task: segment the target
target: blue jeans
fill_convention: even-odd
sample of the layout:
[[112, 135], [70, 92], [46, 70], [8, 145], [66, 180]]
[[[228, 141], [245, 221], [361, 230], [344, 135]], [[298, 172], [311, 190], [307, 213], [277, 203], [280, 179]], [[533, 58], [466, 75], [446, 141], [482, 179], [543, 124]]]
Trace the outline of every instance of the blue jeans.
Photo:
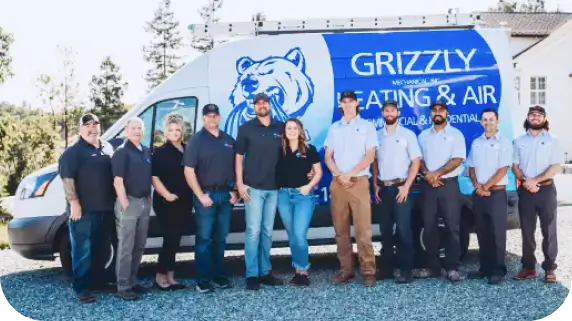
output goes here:
[[278, 193], [278, 209], [283, 223], [287, 233], [292, 256], [292, 266], [299, 270], [309, 270], [309, 252], [307, 234], [313, 214], [315, 206], [313, 192], [307, 195], [303, 195], [295, 188], [281, 188]]
[[105, 254], [110, 244], [112, 227], [110, 224], [113, 220], [113, 211], [103, 212], [83, 212], [81, 218], [76, 221], [69, 220], [68, 224], [71, 247], [72, 266], [73, 274], [73, 288], [76, 293], [84, 293], [92, 290], [106, 281], [107, 276], [104, 271], [105, 259]]
[[246, 226], [245, 237], [245, 251], [246, 277], [257, 277], [266, 275], [271, 272], [270, 252], [272, 245], [272, 235], [277, 206], [277, 200], [278, 190], [262, 190], [249, 187], [248, 192], [251, 201], [245, 203]]
[[195, 259], [198, 281], [209, 281], [216, 277], [227, 277], [227, 272], [224, 266], [224, 257], [226, 246], [226, 240], [229, 233], [231, 213], [230, 195], [228, 191], [203, 191], [209, 195], [213, 203], [210, 207], [204, 207], [200, 201], [196, 196], [194, 201], [195, 213], [196, 234], [195, 243]]
[[[414, 256], [413, 235], [411, 221], [412, 212], [411, 194], [408, 197], [405, 203], [397, 203], [396, 197], [398, 194], [398, 187], [403, 184], [398, 184], [391, 186], [385, 186], [381, 183], [381, 188], [380, 193], [381, 199], [381, 203], [379, 207], [380, 224], [380, 228], [382, 248], [380, 257], [381, 269], [386, 272], [393, 272], [394, 267], [398, 267], [402, 273], [410, 273], [413, 267]], [[398, 262], [395, 261], [394, 246], [396, 244], [396, 251]], [[393, 231], [394, 223], [396, 226], [396, 236], [393, 235]]]

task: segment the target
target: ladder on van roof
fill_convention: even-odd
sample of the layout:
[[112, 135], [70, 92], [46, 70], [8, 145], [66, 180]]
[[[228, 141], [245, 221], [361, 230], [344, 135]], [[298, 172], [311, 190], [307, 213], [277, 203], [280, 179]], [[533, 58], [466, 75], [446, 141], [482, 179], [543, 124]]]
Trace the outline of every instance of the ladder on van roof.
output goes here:
[[191, 24], [188, 28], [193, 36], [200, 38], [209, 37], [222, 37], [270, 35], [301, 33], [325, 33], [348, 32], [360, 32], [390, 30], [415, 29], [473, 28], [482, 22], [480, 15], [471, 13], [463, 14], [456, 13], [452, 14], [414, 15], [397, 16], [350, 18], [289, 20], [277, 21], [260, 21], [204, 24]]

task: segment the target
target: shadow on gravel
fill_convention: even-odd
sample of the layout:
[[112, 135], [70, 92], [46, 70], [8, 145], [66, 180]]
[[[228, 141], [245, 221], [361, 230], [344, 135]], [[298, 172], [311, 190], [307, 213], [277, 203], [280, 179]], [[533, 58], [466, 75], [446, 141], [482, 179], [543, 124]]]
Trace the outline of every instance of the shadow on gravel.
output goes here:
[[[482, 280], [466, 280], [457, 285], [436, 279], [417, 280], [411, 284], [399, 285], [391, 281], [378, 282], [376, 287], [369, 289], [362, 286], [359, 278], [351, 284], [333, 287], [328, 283], [339, 264], [335, 253], [311, 254], [311, 286], [306, 289], [289, 287], [265, 288], [257, 292], [244, 291], [244, 262], [242, 256], [227, 258], [228, 267], [236, 279], [236, 288], [205, 295], [197, 293], [192, 286], [195, 270], [194, 261], [178, 262], [176, 274], [182, 283], [192, 285], [190, 289], [172, 292], [153, 291], [140, 302], [124, 302], [110, 295], [99, 295], [100, 302], [93, 305], [80, 305], [74, 298], [71, 286], [71, 279], [65, 276], [61, 268], [49, 268], [6, 275], [0, 278], [2, 289], [8, 301], [17, 311], [30, 318], [41, 320], [65, 318], [102, 319], [190, 320], [194, 318], [205, 320], [362, 320], [368, 319], [415, 320], [445, 319], [450, 320], [488, 320], [495, 319], [514, 320], [532, 320], [544, 318], [558, 309], [569, 294], [570, 279], [561, 279], [562, 283], [548, 285], [544, 283], [542, 269], [537, 268], [541, 275], [536, 280], [518, 281], [510, 279], [520, 267], [520, 257], [511, 253], [507, 254], [508, 277], [500, 286], [491, 286]], [[272, 261], [276, 274], [287, 281], [292, 275], [289, 256], [273, 256]], [[145, 285], [150, 286], [155, 272], [156, 263], [143, 263], [140, 272], [140, 277]], [[462, 276], [477, 267], [477, 251], [471, 250], [461, 267]]]

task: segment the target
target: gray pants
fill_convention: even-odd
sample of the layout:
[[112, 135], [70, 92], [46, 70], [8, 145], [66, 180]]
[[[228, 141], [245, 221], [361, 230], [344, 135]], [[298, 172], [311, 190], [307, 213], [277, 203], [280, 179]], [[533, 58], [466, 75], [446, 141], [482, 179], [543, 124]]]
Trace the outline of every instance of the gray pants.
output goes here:
[[145, 248], [147, 236], [151, 206], [148, 198], [136, 198], [128, 196], [129, 205], [125, 211], [121, 211], [121, 206], [119, 201], [117, 201], [115, 207], [116, 225], [118, 241], [117, 260], [116, 267], [117, 285], [118, 291], [124, 291], [130, 289], [137, 284], [137, 274]]

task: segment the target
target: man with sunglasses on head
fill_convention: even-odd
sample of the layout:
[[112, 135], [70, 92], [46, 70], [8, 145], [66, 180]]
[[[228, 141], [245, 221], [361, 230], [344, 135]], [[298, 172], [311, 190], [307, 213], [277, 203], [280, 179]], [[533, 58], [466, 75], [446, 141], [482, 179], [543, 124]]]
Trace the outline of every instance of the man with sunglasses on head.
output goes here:
[[114, 288], [107, 283], [112, 277], [105, 272], [106, 252], [109, 248], [113, 231], [113, 211], [115, 199], [111, 161], [113, 150], [112, 146], [100, 139], [101, 130], [99, 118], [93, 114], [86, 114], [81, 117], [79, 123], [79, 139], [63, 153], [59, 160], [59, 174], [61, 178], [70, 213], [68, 225], [71, 244], [71, 250], [73, 277], [73, 287], [78, 300], [83, 303], [90, 303], [98, 301], [92, 292], [113, 292]]
[[542, 249], [545, 258], [542, 267], [545, 271], [545, 282], [550, 283], [557, 282], [555, 271], [557, 267], [556, 258], [558, 250], [557, 239], [557, 194], [553, 179], [554, 175], [560, 171], [560, 164], [564, 163], [564, 155], [558, 140], [549, 133], [549, 125], [544, 107], [534, 106], [529, 108], [528, 114], [524, 124], [525, 134], [514, 140], [513, 147], [514, 152], [513, 163], [513, 170], [516, 177], [521, 183], [518, 189], [518, 206], [522, 237], [523, 238], [522, 269], [514, 278], [520, 280], [535, 278], [537, 274], [535, 268], [537, 261], [534, 253], [536, 248], [535, 233], [538, 215], [543, 237]]

